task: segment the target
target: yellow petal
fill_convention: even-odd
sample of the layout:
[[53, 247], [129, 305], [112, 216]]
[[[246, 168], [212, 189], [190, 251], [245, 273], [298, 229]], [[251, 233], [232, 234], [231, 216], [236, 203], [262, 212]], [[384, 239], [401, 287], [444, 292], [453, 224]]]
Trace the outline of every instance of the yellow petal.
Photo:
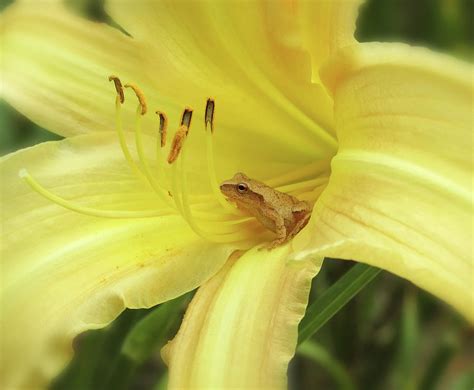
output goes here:
[[[215, 98], [218, 112], [217, 127], [224, 126], [232, 131], [227, 142], [245, 142], [258, 144], [262, 136], [276, 145], [274, 157], [285, 155], [288, 160], [307, 161], [311, 158], [330, 155], [335, 152], [336, 144], [333, 133], [332, 102], [321, 86], [312, 84], [309, 56], [301, 50], [299, 27], [292, 15], [290, 6], [284, 2], [226, 2], [204, 1], [179, 2], [173, 1], [137, 1], [132, 4], [118, 0], [112, 0], [107, 2], [109, 12], [114, 19], [138, 41], [148, 47], [144, 65], [154, 77], [157, 89], [171, 101], [185, 102], [195, 108], [201, 107], [204, 97], [211, 96]], [[202, 117], [202, 112], [196, 112], [199, 122]], [[288, 152], [293, 152], [293, 158], [288, 158]]]
[[71, 340], [77, 334], [85, 330], [104, 326], [115, 318], [125, 307], [136, 308], [149, 307], [177, 296], [198, 286], [220, 269], [230, 253], [229, 248], [202, 241], [190, 230], [182, 219], [174, 214], [155, 218], [129, 219], [106, 219], [81, 215], [62, 208], [50, 202], [31, 190], [18, 176], [18, 169], [27, 168], [34, 177], [52, 191], [87, 206], [118, 210], [160, 209], [164, 206], [152, 191], [133, 176], [125, 163], [114, 135], [107, 133], [96, 133], [38, 145], [7, 156], [1, 161], [2, 203], [2, 232], [1, 339], [0, 388], [39, 388], [62, 368], [71, 355]]
[[[309, 61], [292, 42], [283, 43], [282, 25], [287, 30], [294, 28], [286, 8], [266, 2], [249, 7], [234, 6], [229, 8], [214, 3], [188, 2], [158, 3], [141, 1], [132, 3], [120, 2], [109, 5], [113, 14], [121, 23], [124, 18], [151, 29], [141, 35], [126, 23], [122, 24], [134, 34], [134, 39], [108, 26], [83, 20], [50, 3], [41, 7], [13, 5], [0, 16], [2, 46], [3, 82], [3, 97], [25, 115], [52, 131], [66, 136], [98, 130], [111, 130], [114, 125], [114, 87], [106, 78], [111, 74], [119, 75], [123, 82], [134, 82], [144, 91], [151, 113], [144, 118], [144, 132], [157, 132], [157, 120], [153, 113], [156, 108], [167, 113], [171, 131], [177, 127], [182, 110], [186, 105], [194, 108], [193, 126], [202, 139], [205, 100], [210, 96], [216, 98], [215, 148], [219, 179], [227, 178], [240, 169], [260, 179], [271, 177], [274, 172], [262, 172], [262, 166], [275, 166], [275, 173], [285, 172], [299, 165], [311, 163], [316, 158], [326, 159], [335, 153], [336, 145], [333, 129], [332, 102], [321, 86], [311, 84]], [[125, 130], [133, 129], [134, 96], [127, 93], [123, 109]], [[193, 154], [202, 150], [203, 143], [196, 142], [190, 149], [191, 160], [200, 161], [202, 156]], [[235, 17], [235, 30], [225, 21]]]
[[352, 44], [356, 42], [354, 37], [355, 27], [359, 6], [365, 0], [303, 0], [298, 3], [298, 15], [301, 22], [303, 34], [304, 44], [310, 53], [312, 62], [312, 76], [313, 82], [319, 82], [319, 70], [324, 61], [339, 48]]
[[[2, 97], [22, 113], [40, 125], [58, 134], [66, 136], [83, 133], [93, 130], [111, 130], [114, 122], [114, 88], [107, 78], [111, 74], [120, 75], [125, 82], [138, 82], [141, 76], [138, 71], [141, 63], [133, 40], [122, 33], [106, 25], [87, 21], [74, 16], [53, 2], [43, 2], [40, 6], [28, 2], [9, 7], [0, 16], [0, 39], [2, 43], [1, 59], [2, 63]], [[135, 104], [124, 106], [132, 118]]]
[[409, 280], [449, 303], [474, 322], [473, 299], [473, 239], [472, 157], [473, 149], [472, 126], [472, 99], [473, 89], [472, 66], [428, 50], [397, 44], [372, 43], [345, 48], [323, 69], [322, 78], [334, 96], [337, 127], [340, 148], [332, 163], [332, 172], [328, 186], [318, 201], [308, 228], [293, 241], [295, 250], [303, 250], [302, 257], [309, 252], [362, 261], [385, 269]]
[[271, 251], [254, 249], [240, 256], [237, 252], [233, 254], [224, 268], [215, 276], [199, 289], [188, 309], [180, 329], [175, 339], [165, 347], [162, 353], [170, 368], [169, 388], [284, 388], [286, 383], [286, 372], [288, 363], [294, 353], [297, 339], [297, 326], [304, 313], [307, 302], [311, 279], [317, 272], [320, 266], [310, 262], [287, 262], [288, 246]]

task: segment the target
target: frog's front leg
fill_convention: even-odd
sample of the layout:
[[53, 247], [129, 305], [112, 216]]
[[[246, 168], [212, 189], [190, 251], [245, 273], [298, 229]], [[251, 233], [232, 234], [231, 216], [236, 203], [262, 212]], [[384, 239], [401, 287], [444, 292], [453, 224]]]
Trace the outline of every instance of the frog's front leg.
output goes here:
[[276, 211], [272, 211], [270, 216], [274, 223], [274, 231], [277, 235], [276, 239], [269, 243], [268, 247], [268, 251], [286, 242], [287, 240], [287, 229], [286, 227], [284, 218], [277, 212]]
[[286, 241], [287, 231], [285, 223], [285, 219], [281, 216], [279, 212], [271, 208], [267, 208], [264, 213], [265, 219], [260, 219], [264, 225], [269, 229], [276, 234], [276, 239], [260, 249], [267, 248], [269, 250], [274, 248], [282, 244]]

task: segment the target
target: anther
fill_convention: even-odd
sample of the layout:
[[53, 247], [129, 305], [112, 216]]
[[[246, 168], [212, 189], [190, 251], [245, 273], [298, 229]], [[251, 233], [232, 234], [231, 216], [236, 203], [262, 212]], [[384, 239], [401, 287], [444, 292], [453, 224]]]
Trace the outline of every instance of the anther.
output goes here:
[[113, 81], [114, 83], [117, 94], [119, 96], [120, 102], [122, 105], [124, 102], [124, 95], [122, 83], [118, 77], [114, 75], [110, 75], [108, 79], [109, 81]]
[[163, 112], [157, 111], [156, 110], [156, 114], [159, 115], [160, 121], [159, 131], [160, 137], [160, 144], [162, 148], [165, 147], [166, 143], [167, 129], [167, 122], [168, 124], [167, 116]]
[[184, 126], [189, 130], [193, 113], [193, 110], [190, 108], [188, 107], [187, 106], [183, 112], [181, 119], [181, 126]]
[[170, 150], [167, 161], [170, 164], [174, 163], [178, 157], [188, 133], [188, 127], [184, 125], [182, 125], [178, 130], [174, 136]]
[[139, 87], [134, 84], [125, 84], [125, 88], [129, 88], [133, 89], [134, 93], [135, 93], [141, 107], [141, 115], [145, 115], [147, 111], [147, 106], [145, 97], [143, 93], [139, 88]]
[[208, 126], [209, 124], [210, 128], [212, 134], [214, 131], [214, 124], [213, 126], [214, 114], [215, 102], [213, 98], [208, 98], [207, 100], [205, 114], [205, 127], [207, 131]]

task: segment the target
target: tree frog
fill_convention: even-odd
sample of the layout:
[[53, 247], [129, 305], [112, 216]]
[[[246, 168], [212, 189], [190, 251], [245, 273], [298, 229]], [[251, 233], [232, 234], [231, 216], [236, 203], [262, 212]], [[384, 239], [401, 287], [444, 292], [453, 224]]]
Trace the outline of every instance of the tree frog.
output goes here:
[[311, 215], [312, 207], [308, 202], [299, 200], [293, 196], [276, 190], [256, 180], [250, 178], [242, 173], [236, 173], [232, 179], [224, 181], [220, 186], [220, 190], [225, 195], [228, 200], [233, 202], [243, 211], [257, 218], [260, 223], [277, 235], [276, 239], [270, 243], [269, 248], [270, 249], [285, 243], [294, 237], [307, 223]]

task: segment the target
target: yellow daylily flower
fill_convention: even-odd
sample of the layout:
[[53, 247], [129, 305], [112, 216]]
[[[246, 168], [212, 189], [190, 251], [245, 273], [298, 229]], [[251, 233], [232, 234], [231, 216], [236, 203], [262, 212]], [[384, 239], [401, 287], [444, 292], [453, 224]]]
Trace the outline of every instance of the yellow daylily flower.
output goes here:
[[[111, 0], [106, 3], [109, 14], [129, 35], [107, 26], [79, 19], [53, 1], [36, 7], [26, 1], [12, 6], [1, 14], [2, 97], [30, 119], [67, 139], [40, 144], [4, 157], [0, 163], [2, 183], [1, 387], [10, 388], [44, 386], [70, 359], [72, 338], [81, 331], [105, 326], [126, 308], [150, 307], [201, 286], [189, 308], [178, 335], [162, 352], [170, 367], [170, 387], [284, 387], [287, 367], [296, 345], [297, 325], [305, 311], [310, 282], [325, 256], [357, 260], [384, 268], [437, 295], [474, 322], [472, 286], [472, 66], [427, 50], [398, 44], [359, 44], [352, 38], [358, 1], [264, 2], [247, 3], [149, 1], [127, 2]], [[315, 204], [309, 224], [289, 244], [269, 252], [257, 248], [270, 237], [256, 221], [245, 218], [223, 201], [216, 184], [240, 171]], [[126, 89], [123, 105], [106, 78], [112, 74], [131, 84], [142, 102], [137, 105], [133, 89]], [[175, 128], [187, 140], [173, 164], [165, 163]], [[165, 117], [153, 115], [155, 108], [167, 116], [170, 138], [162, 149], [159, 127], [163, 133]], [[215, 102], [215, 119], [204, 101]]]

